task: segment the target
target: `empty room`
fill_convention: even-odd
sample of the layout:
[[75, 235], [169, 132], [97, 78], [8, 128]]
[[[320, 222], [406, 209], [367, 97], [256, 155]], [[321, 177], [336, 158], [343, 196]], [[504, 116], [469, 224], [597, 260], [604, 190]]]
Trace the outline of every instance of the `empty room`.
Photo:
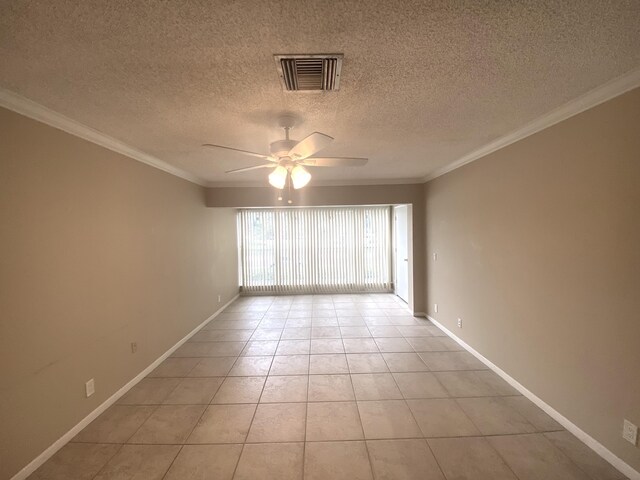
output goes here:
[[640, 480], [640, 1], [310, 1], [8, 0], [0, 3], [0, 480]]

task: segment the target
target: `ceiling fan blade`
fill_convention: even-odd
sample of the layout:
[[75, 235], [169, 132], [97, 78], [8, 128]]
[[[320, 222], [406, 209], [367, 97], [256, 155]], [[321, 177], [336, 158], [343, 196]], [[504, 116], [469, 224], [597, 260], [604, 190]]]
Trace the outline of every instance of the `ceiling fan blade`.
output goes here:
[[324, 148], [330, 144], [333, 138], [327, 135], [318, 132], [314, 132], [299, 142], [289, 151], [288, 155], [294, 159], [304, 159], [310, 156]]
[[302, 160], [296, 163], [307, 166], [326, 167], [357, 167], [366, 165], [369, 159], [365, 158], [345, 157], [313, 157]]
[[268, 163], [270, 164], [264, 164], [250, 167], [246, 167], [227, 171], [224, 172], [226, 173], [235, 173], [253, 170], [265, 168], [273, 168], [277, 166], [272, 163]]
[[228, 150], [248, 155], [272, 161], [276, 161], [269, 156], [257, 153], [220, 145], [210, 144], [202, 144], [203, 147], [211, 148]]

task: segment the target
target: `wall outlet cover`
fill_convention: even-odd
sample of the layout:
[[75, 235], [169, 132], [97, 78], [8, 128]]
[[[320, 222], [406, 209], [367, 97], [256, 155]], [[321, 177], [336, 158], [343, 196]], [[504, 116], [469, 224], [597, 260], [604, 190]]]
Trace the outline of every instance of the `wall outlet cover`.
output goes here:
[[634, 445], [637, 445], [638, 428], [636, 425], [625, 419], [623, 426], [623, 433], [622, 435], [624, 439], [628, 441]]
[[438, 311], [438, 304], [434, 304], [434, 310], [436, 314]]
[[137, 351], [137, 342], [132, 342], [131, 345], [131, 353], [136, 353]]
[[462, 328], [462, 319], [460, 318], [457, 319], [457, 324], [458, 328]]
[[85, 384], [85, 388], [86, 396], [87, 398], [94, 394], [95, 392], [95, 384], [94, 379], [89, 379]]
[[218, 303], [222, 302], [221, 301], [221, 295], [218, 295], [217, 298]]

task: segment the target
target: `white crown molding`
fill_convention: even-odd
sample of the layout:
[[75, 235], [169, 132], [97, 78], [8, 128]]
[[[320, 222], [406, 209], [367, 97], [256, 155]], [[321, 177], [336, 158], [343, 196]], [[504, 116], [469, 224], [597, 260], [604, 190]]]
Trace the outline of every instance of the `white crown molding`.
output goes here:
[[[401, 185], [416, 184], [423, 184], [425, 179], [419, 178], [383, 179], [355, 179], [314, 181], [313, 177], [307, 188], [331, 186], [364, 186], [362, 185], [375, 186]], [[205, 185], [210, 188], [225, 188], [248, 187], [258, 187], [271, 188], [265, 178], [264, 182], [256, 181], [216, 182], [209, 182]]]
[[452, 171], [496, 151], [587, 110], [640, 86], [640, 68], [637, 68], [600, 86], [530, 122], [524, 126], [485, 145], [467, 154], [455, 161], [434, 171], [420, 180], [426, 182]]
[[69, 118], [46, 107], [4, 88], [0, 88], [0, 106], [78, 137], [166, 172], [199, 185], [205, 186], [204, 182], [198, 177], [157, 158], [132, 147], [95, 129]]
[[456, 342], [488, 367], [536, 405], [594, 451], [597, 454], [605, 460], [631, 480], [640, 480], [640, 473], [579, 427], [529, 390], [512, 377], [473, 348], [435, 319], [426, 314], [425, 317]]
[[225, 308], [233, 303], [240, 296], [237, 293], [235, 296], [170, 348], [141, 372], [128, 382], [68, 431], [52, 444], [33, 460], [13, 476], [10, 480], [24, 480], [32, 473], [43, 464], [72, 439], [83, 429], [133, 387], [143, 379], [167, 358], [188, 340], [222, 312]]

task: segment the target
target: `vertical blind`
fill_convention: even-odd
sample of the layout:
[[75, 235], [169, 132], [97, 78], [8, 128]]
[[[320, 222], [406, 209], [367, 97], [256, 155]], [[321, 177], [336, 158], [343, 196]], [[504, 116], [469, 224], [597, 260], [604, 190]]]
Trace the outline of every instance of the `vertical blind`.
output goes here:
[[390, 207], [344, 207], [257, 209], [243, 209], [238, 212], [238, 226], [240, 249], [240, 267], [242, 288], [243, 292], [286, 293], [302, 293], [387, 291], [391, 290], [390, 267]]

